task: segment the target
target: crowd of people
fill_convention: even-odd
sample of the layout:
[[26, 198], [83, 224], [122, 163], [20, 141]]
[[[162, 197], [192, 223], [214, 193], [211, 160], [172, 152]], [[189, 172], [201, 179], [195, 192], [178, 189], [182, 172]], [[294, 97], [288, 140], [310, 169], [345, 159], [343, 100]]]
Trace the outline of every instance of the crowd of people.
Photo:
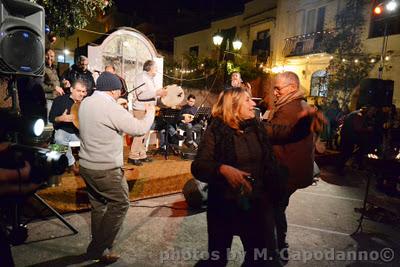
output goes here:
[[[313, 183], [315, 141], [321, 134], [324, 121], [323, 114], [305, 102], [305, 92], [301, 90], [298, 76], [292, 72], [285, 72], [275, 75], [273, 82], [275, 105], [262, 119], [255, 116], [255, 103], [252, 98], [250, 84], [243, 82], [238, 71], [232, 74], [231, 80], [220, 94], [212, 109], [212, 117], [206, 129], [194, 120], [198, 110], [195, 95], [187, 95], [186, 103], [181, 109], [174, 125], [160, 126], [155, 117], [155, 108], [158, 100], [167, 94], [165, 88], [157, 88], [155, 81], [158, 66], [150, 59], [143, 64], [143, 71], [136, 77], [131, 112], [127, 110], [126, 85], [122, 77], [115, 74], [115, 68], [109, 64], [95, 81], [88, 67], [88, 58], [80, 56], [78, 62], [58, 78], [54, 65], [54, 50], [46, 50], [45, 76], [42, 81], [48, 108], [48, 117], [55, 130], [54, 142], [67, 146], [72, 141], [80, 141], [79, 169], [69, 148], [66, 154], [71, 171], [80, 175], [85, 181], [91, 207], [91, 241], [87, 249], [87, 257], [109, 263], [119, 259], [118, 253], [114, 250], [116, 238], [129, 208], [129, 188], [124, 174], [123, 133], [133, 136], [127, 163], [139, 166], [152, 161], [146, 150], [145, 143], [152, 128], [160, 131], [161, 149], [165, 149], [166, 138], [179, 140], [183, 137], [176, 132], [178, 128], [186, 131], [185, 144], [197, 153], [191, 167], [192, 174], [197, 179], [208, 184], [207, 218], [209, 255], [219, 256], [198, 262], [198, 266], [226, 266], [233, 235], [239, 235], [246, 253], [244, 266], [279, 266], [286, 261], [288, 252], [286, 211], [291, 195], [298, 189], [307, 187]], [[366, 123], [377, 112], [371, 108], [347, 114], [345, 110], [339, 111], [338, 102], [333, 102], [325, 112], [327, 120], [326, 133], [327, 142], [333, 145], [334, 131], [343, 123], [341, 140], [343, 157], [339, 167], [344, 165], [356, 145], [362, 147], [363, 138], [354, 138], [363, 132], [366, 139], [373, 128]], [[0, 169], [3, 179], [14, 180], [19, 177], [25, 178], [29, 176], [29, 162], [19, 171]], [[70, 109], [79, 102], [79, 128], [74, 122], [75, 118]], [[268, 256], [259, 258], [263, 250]]]

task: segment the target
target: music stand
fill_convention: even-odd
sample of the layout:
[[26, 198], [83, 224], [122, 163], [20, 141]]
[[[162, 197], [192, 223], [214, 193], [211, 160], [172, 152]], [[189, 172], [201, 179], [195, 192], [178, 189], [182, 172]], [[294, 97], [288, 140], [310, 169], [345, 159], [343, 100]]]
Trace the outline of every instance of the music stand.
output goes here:
[[175, 125], [180, 114], [180, 110], [176, 109], [168, 108], [162, 108], [164, 109], [160, 109], [160, 113], [159, 118], [161, 118], [163, 125], [165, 140], [164, 138], [165, 143], [165, 147], [164, 158], [168, 160], [168, 152], [171, 147], [168, 138], [168, 132], [169, 128], [171, 125]]
[[199, 107], [194, 117], [193, 121], [197, 121], [208, 120], [211, 116], [211, 108], [209, 107]]

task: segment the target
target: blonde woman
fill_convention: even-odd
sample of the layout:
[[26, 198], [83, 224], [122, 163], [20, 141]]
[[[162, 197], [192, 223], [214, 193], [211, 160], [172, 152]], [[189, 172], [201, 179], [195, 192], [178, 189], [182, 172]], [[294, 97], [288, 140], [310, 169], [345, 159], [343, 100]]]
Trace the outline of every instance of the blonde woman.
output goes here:
[[[265, 130], [255, 118], [254, 111], [255, 104], [250, 95], [245, 89], [235, 87], [222, 92], [212, 110], [213, 119], [204, 135], [196, 157], [192, 165], [192, 174], [199, 180], [209, 184], [207, 218], [209, 259], [199, 262], [196, 266], [225, 266], [228, 258], [227, 252], [230, 248], [233, 235], [238, 235], [241, 239], [246, 252], [244, 266], [279, 266], [274, 255], [275, 247], [274, 226], [272, 206], [272, 192], [278, 190], [270, 185], [278, 184], [272, 181], [278, 177], [277, 170], [268, 137]], [[267, 257], [262, 256], [261, 251], [268, 253]]]

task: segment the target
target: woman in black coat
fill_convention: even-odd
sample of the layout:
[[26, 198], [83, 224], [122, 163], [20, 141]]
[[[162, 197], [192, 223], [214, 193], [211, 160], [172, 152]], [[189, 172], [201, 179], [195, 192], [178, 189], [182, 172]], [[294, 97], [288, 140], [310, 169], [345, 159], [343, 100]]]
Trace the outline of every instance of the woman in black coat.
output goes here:
[[204, 135], [196, 157], [191, 167], [192, 173], [196, 179], [209, 184], [207, 218], [209, 259], [198, 264], [200, 266], [225, 266], [229, 257], [229, 251], [234, 234], [241, 238], [246, 255], [243, 266], [276, 266], [275, 248], [274, 222], [272, 205], [275, 195], [279, 195], [277, 167], [265, 129], [255, 118], [254, 111], [255, 104], [250, 95], [244, 88], [232, 88], [222, 92], [212, 111], [213, 119]]

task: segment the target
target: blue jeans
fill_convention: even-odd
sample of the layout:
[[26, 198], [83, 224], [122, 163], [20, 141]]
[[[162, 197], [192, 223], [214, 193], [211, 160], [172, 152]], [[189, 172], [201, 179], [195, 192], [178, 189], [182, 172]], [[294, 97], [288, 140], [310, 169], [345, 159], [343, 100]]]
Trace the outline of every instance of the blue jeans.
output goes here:
[[72, 151], [70, 147], [69, 146], [69, 142], [74, 141], [80, 141], [79, 137], [75, 134], [72, 134], [65, 131], [61, 129], [59, 129], [55, 131], [55, 143], [68, 146], [68, 150], [66, 153], [66, 155], [68, 159], [68, 165], [70, 166], [74, 164], [75, 162], [75, 160], [72, 154]]
[[[165, 130], [166, 132], [165, 128], [160, 130], [159, 129], [159, 133], [160, 147], [163, 148], [166, 144], [166, 142], [165, 137], [166, 139]], [[173, 125], [168, 125], [168, 133], [167, 138], [170, 137], [171, 137], [178, 133], [177, 132]], [[170, 140], [169, 138], [168, 140]]]

